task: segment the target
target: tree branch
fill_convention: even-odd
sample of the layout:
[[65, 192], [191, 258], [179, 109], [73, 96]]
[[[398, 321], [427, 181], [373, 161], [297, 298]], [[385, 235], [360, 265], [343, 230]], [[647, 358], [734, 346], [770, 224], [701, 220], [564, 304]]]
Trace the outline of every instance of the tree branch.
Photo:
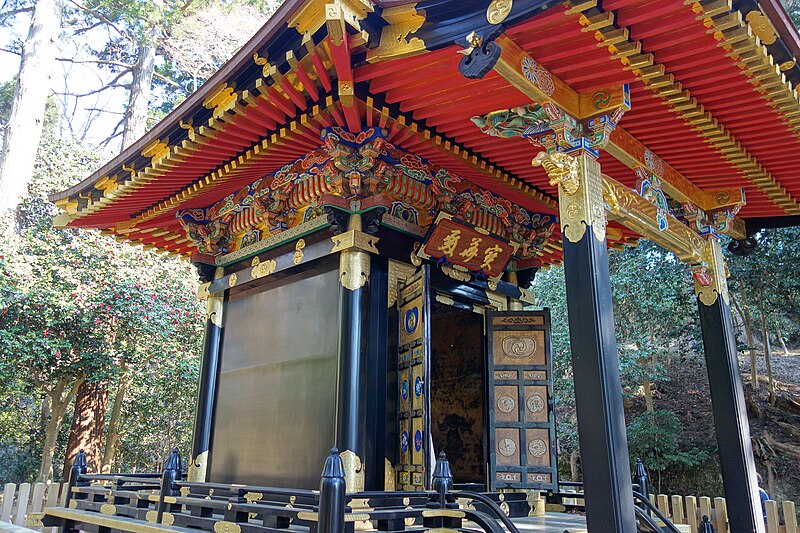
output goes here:
[[99, 64], [104, 65], [115, 66], [129, 70], [133, 69], [134, 65], [118, 61], [97, 59], [85, 59], [63, 58], [56, 58], [57, 61], [73, 63], [74, 64]]
[[0, 12], [0, 19], [12, 17], [17, 15], [21, 13], [29, 12], [33, 12], [33, 7], [28, 7], [24, 8], [13, 9], [5, 12]]
[[156, 72], [155, 73], [154, 71], [153, 76], [158, 78], [167, 83], [175, 87], [181, 87], [181, 85], [177, 82], [167, 77]]
[[112, 21], [97, 11], [85, 6], [74, 0], [70, 0], [68, 1], [80, 10], [97, 18], [115, 30], [123, 37], [133, 44], [135, 43], [131, 36], [126, 32], [121, 29]]

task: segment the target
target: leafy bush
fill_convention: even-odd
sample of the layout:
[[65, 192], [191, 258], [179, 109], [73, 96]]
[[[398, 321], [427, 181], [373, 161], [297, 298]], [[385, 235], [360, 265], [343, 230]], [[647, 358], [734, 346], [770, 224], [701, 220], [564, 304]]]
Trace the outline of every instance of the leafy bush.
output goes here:
[[658, 490], [661, 491], [661, 473], [671, 468], [680, 467], [692, 467], [700, 464], [708, 458], [708, 452], [697, 448], [690, 448], [683, 444], [681, 439], [684, 429], [676, 414], [668, 410], [658, 410], [654, 412], [645, 412], [633, 419], [627, 428], [629, 451], [632, 463], [640, 457], [649, 471], [658, 473]]

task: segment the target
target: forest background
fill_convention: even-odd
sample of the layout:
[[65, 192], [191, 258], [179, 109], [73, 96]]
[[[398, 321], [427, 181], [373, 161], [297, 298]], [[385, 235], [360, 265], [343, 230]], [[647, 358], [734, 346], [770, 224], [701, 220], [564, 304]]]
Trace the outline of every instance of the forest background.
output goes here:
[[[0, 9], [0, 64], [12, 64], [17, 75], [0, 84], [0, 313], [0, 483], [58, 479], [79, 449], [86, 449], [92, 471], [155, 471], [174, 446], [186, 454], [190, 445], [204, 315], [203, 303], [196, 299], [197, 274], [188, 262], [119, 242], [99, 232], [53, 229], [51, 219], [57, 212], [46, 196], [75, 184], [136, 139], [194, 91], [264, 23], [282, 0], [3, 0]], [[659, 491], [714, 496], [722, 495], [701, 339], [690, 271], [672, 255], [644, 241], [638, 246], [610, 252], [610, 266], [631, 458], [642, 457]], [[744, 258], [728, 254], [731, 291], [757, 462], [774, 498], [800, 501], [800, 362], [800, 248], [800, 227], [759, 232], [756, 252]], [[552, 308], [560, 460], [563, 476], [578, 479], [580, 474], [562, 268], [540, 270], [533, 283], [538, 305]], [[788, 13], [800, 24], [800, 0], [784, 0]]]

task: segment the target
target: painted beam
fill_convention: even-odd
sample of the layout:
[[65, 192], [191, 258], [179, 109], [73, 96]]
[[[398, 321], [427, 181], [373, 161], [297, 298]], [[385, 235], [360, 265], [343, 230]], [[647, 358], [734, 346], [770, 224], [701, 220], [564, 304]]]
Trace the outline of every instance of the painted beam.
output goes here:
[[[502, 34], [494, 40], [501, 50], [500, 55], [493, 68], [514, 87], [538, 104], [554, 104], [577, 120], [584, 120], [602, 114], [607, 114], [617, 109], [630, 107], [627, 90], [623, 85], [582, 93], [576, 91], [540, 64], [506, 35]], [[744, 193], [741, 188], [718, 191], [704, 191], [697, 186], [622, 128], [618, 127], [611, 132], [610, 140], [605, 149], [614, 157], [631, 169], [643, 168], [660, 178], [663, 189], [672, 197], [681, 202], [689, 202], [710, 213], [739, 205], [745, 202]], [[736, 217], [726, 232], [734, 238], [744, 238], [744, 222]]]

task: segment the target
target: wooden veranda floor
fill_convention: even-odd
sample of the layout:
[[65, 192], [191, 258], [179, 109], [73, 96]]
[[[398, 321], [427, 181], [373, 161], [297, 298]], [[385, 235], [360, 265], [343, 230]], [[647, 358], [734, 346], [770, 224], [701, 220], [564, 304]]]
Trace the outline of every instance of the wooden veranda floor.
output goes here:
[[586, 524], [585, 517], [579, 515], [562, 513], [547, 513], [542, 517], [529, 517], [513, 518], [512, 520], [521, 533], [563, 533], [567, 531], [570, 533], [582, 533], [586, 531]]

